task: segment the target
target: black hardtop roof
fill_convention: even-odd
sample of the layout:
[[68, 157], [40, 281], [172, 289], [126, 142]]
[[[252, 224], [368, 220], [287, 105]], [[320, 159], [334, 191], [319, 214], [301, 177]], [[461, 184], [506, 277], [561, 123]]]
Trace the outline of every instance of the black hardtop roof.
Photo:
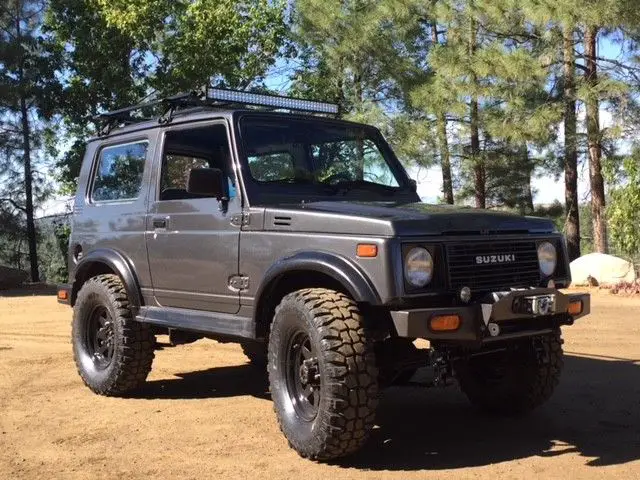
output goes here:
[[348, 124], [361, 127], [376, 128], [372, 126], [356, 122], [309, 113], [292, 113], [285, 111], [244, 108], [224, 108], [203, 106], [180, 110], [172, 113], [170, 117], [160, 116], [154, 118], [139, 120], [112, 128], [106, 133], [89, 138], [87, 142], [101, 141], [122, 135], [158, 128], [164, 128], [182, 124], [217, 119], [227, 119], [231, 121], [238, 116], [248, 114], [266, 116], [277, 116], [290, 118], [309, 119], [320, 122], [326, 122]]

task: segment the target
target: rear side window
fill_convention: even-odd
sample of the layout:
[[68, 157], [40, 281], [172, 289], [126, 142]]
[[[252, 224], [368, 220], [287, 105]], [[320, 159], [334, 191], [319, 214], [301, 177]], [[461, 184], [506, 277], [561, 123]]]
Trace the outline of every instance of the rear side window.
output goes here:
[[92, 201], [110, 201], [134, 199], [139, 196], [148, 146], [147, 142], [134, 143], [103, 148], [100, 153], [99, 163], [95, 173], [92, 194]]

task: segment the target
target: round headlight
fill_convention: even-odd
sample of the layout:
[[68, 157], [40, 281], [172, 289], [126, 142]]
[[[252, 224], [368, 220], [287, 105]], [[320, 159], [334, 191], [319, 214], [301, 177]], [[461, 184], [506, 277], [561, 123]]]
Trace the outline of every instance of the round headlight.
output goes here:
[[537, 250], [539, 265], [541, 273], [546, 277], [551, 276], [554, 272], [556, 268], [557, 260], [557, 252], [555, 246], [551, 243], [546, 241], [539, 244]]
[[431, 255], [425, 248], [419, 247], [414, 247], [406, 254], [404, 269], [404, 275], [407, 282], [413, 287], [423, 287], [431, 281], [433, 274], [433, 260]]

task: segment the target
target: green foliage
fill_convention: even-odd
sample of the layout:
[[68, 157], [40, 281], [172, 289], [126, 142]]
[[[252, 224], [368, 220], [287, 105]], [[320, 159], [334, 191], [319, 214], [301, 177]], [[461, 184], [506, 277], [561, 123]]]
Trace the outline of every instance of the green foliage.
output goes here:
[[58, 163], [60, 179], [66, 191], [73, 190], [78, 173], [83, 151], [82, 141], [95, 133], [94, 116], [101, 112], [135, 104], [143, 98], [201, 89], [210, 82], [241, 88], [260, 86], [266, 72], [273, 64], [286, 44], [285, 5], [283, 0], [195, 0], [140, 0], [122, 1], [84, 0], [50, 0], [44, 30], [50, 32], [64, 53], [65, 59], [62, 75], [64, 90], [58, 107], [64, 118], [71, 147]]
[[107, 24], [134, 41], [138, 49], [155, 58], [150, 67], [151, 72], [150, 85], [157, 90], [167, 93], [199, 89], [211, 79], [217, 79], [225, 84], [237, 87], [245, 87], [261, 79], [266, 71], [274, 62], [282, 47], [286, 31], [284, 19], [285, 5], [283, 1], [253, 0], [248, 1], [226, 0], [150, 0], [123, 1], [97, 0], [97, 5]]
[[423, 39], [418, 39], [425, 7], [417, 2], [403, 0], [365, 1], [360, 0], [338, 1], [299, 0], [295, 3], [294, 30], [298, 48], [298, 65], [292, 76], [292, 93], [313, 98], [323, 98], [339, 104], [346, 119], [373, 124], [381, 129], [396, 151], [406, 163], [427, 166], [434, 162], [434, 153], [429, 147], [433, 145], [429, 120], [412, 111], [408, 106], [404, 85], [414, 82], [423, 75], [425, 53]]
[[564, 207], [557, 199], [554, 203], [548, 206], [536, 206], [532, 215], [538, 217], [542, 217], [551, 219], [554, 223], [558, 231], [562, 231], [564, 227], [565, 221]]
[[608, 175], [610, 180], [615, 180], [615, 186], [609, 190], [610, 198], [607, 215], [610, 231], [610, 237], [616, 249], [625, 254], [636, 257], [640, 252], [640, 149], [636, 148], [632, 155], [622, 160], [618, 169], [609, 167]]
[[67, 216], [61, 216], [46, 222], [41, 222], [40, 227], [40, 233], [38, 247], [40, 264], [41, 264], [42, 281], [52, 284], [68, 282], [68, 275], [67, 262], [69, 239], [71, 231], [70, 225]]

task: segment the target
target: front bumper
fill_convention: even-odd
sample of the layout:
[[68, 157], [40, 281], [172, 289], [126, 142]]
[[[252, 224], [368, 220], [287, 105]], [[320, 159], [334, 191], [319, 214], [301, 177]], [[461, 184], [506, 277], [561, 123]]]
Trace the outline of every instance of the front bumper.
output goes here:
[[[571, 325], [577, 319], [590, 313], [590, 295], [582, 293], [572, 294], [564, 294], [555, 289], [543, 288], [499, 292], [489, 295], [482, 301], [467, 305], [443, 308], [428, 308], [394, 311], [390, 312], [398, 337], [423, 338], [432, 341], [457, 342], [489, 342], [548, 333], [563, 325]], [[461, 319], [458, 329], [446, 331], [436, 331], [431, 328], [431, 321], [435, 316], [456, 315]], [[579, 313], [569, 314], [569, 305], [576, 302], [581, 302], [582, 307]], [[530, 306], [543, 301], [553, 303], [543, 308], [535, 306], [532, 313]]]

